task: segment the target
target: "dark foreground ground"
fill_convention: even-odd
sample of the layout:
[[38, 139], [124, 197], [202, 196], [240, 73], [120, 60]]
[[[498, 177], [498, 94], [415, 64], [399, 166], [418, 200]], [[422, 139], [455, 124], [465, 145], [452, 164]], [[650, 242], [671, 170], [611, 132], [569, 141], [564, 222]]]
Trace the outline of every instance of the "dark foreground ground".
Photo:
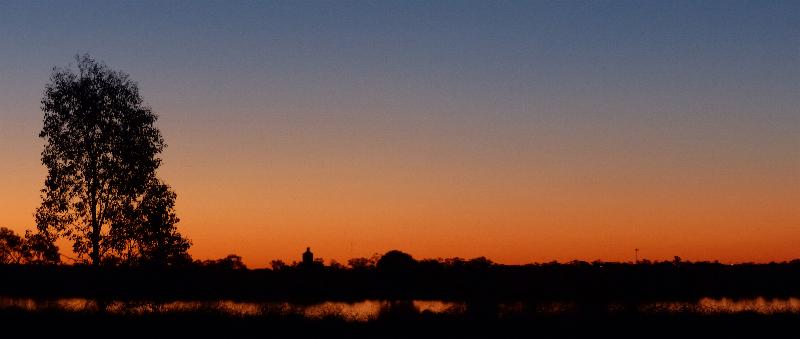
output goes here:
[[[365, 322], [348, 321], [336, 315], [313, 319], [296, 314], [237, 315], [211, 308], [176, 312], [104, 312], [96, 310], [30, 309], [15, 306], [0, 308], [0, 338], [182, 338], [203, 337], [226, 338], [800, 338], [800, 312], [706, 312], [696, 309], [661, 312], [642, 312], [636, 306], [611, 311], [607, 304], [642, 305], [652, 301], [691, 301], [707, 297], [754, 298], [787, 298], [800, 295], [800, 260], [787, 263], [726, 265], [715, 263], [686, 263], [676, 262], [649, 264], [589, 263], [546, 264], [519, 266], [442, 264], [420, 262], [404, 266], [366, 269], [298, 268], [279, 270], [257, 270], [199, 267], [165, 269], [117, 268], [112, 267], [0, 265], [0, 296], [8, 298], [85, 298], [95, 300], [232, 300], [253, 302], [274, 301], [309, 303], [329, 301], [386, 300], [435, 300], [465, 302], [471, 305], [466, 312], [431, 313], [401, 306], [382, 310], [375, 319]], [[534, 304], [555, 301], [575, 302], [581, 306], [566, 312], [525, 311], [502, 315], [492, 306], [509, 300]]]
[[523, 314], [501, 318], [489, 315], [474, 314], [382, 313], [377, 319], [367, 322], [349, 322], [333, 316], [319, 319], [311, 319], [300, 316], [237, 316], [211, 311], [165, 314], [114, 314], [99, 312], [29, 311], [18, 309], [0, 310], [0, 325], [8, 335], [20, 331], [19, 335], [2, 336], [10, 338], [57, 338], [71, 337], [94, 338], [174, 338], [208, 337], [225, 338], [606, 338], [796, 338], [800, 329], [800, 317], [796, 314], [765, 314], [747, 313], [721, 314], [673, 313], [645, 314], [633, 312], [611, 313], [590, 311], [557, 315]]

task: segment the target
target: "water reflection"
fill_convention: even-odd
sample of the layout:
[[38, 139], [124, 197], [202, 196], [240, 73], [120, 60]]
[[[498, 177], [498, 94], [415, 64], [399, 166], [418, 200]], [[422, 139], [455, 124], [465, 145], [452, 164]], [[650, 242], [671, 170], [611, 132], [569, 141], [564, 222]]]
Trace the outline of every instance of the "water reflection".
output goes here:
[[[51, 300], [44, 300], [28, 298], [18, 298], [0, 297], [0, 309], [9, 308], [23, 309], [29, 311], [59, 310], [74, 312], [93, 312], [102, 309], [109, 313], [130, 314], [197, 312], [219, 312], [239, 316], [292, 315], [299, 315], [310, 318], [336, 317], [351, 321], [369, 321], [377, 318], [381, 312], [400, 309], [399, 302], [389, 301], [368, 300], [357, 302], [336, 302], [332, 301], [307, 305], [284, 302], [268, 302], [264, 303], [242, 302], [228, 300], [218, 301], [181, 301], [161, 302], [139, 301], [115, 301], [106, 303], [102, 306], [95, 300], [76, 298], [66, 298]], [[408, 302], [401, 302], [412, 311], [418, 313], [428, 312], [433, 313], [462, 312], [467, 308], [464, 303], [429, 300], [416, 300]]]
[[800, 299], [796, 298], [777, 299], [770, 299], [762, 297], [743, 299], [721, 298], [717, 299], [711, 298], [704, 298], [695, 303], [683, 302], [668, 302], [654, 303], [642, 306], [639, 310], [654, 312], [675, 312], [690, 311], [713, 314], [749, 312], [762, 314], [783, 313], [800, 313]]
[[[0, 309], [13, 308], [30, 311], [57, 310], [73, 312], [93, 312], [103, 309], [108, 312], [122, 314], [172, 313], [185, 312], [220, 312], [240, 316], [296, 315], [311, 318], [333, 317], [362, 322], [376, 319], [382, 314], [407, 312], [440, 314], [447, 313], [461, 314], [470, 310], [468, 303], [431, 300], [395, 301], [368, 300], [357, 302], [344, 302], [332, 301], [306, 305], [286, 302], [270, 302], [262, 303], [229, 301], [180, 301], [162, 302], [140, 301], [114, 301], [101, 304], [94, 300], [80, 298], [44, 299], [0, 297]], [[648, 313], [671, 312], [689, 312], [709, 314], [748, 312], [764, 314], [781, 313], [800, 313], [800, 298], [772, 299], [760, 297], [751, 299], [713, 298], [704, 298], [694, 302], [656, 302], [633, 306], [618, 304], [611, 304], [603, 307], [610, 312], [628, 311], [632, 306], [638, 311]], [[572, 312], [580, 309], [581, 305], [567, 302], [556, 302], [532, 304], [521, 302], [510, 302], [496, 305], [492, 309], [501, 317], [528, 312], [547, 314], [556, 314]]]

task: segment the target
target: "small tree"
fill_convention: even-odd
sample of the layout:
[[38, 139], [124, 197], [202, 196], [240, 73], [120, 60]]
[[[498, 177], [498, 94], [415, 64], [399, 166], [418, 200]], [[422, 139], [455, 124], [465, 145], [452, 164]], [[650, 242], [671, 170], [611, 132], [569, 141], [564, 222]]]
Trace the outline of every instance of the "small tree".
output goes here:
[[166, 146], [159, 130], [154, 125], [158, 117], [143, 102], [136, 84], [125, 73], [113, 70], [86, 55], [77, 57], [77, 71], [54, 68], [50, 81], [45, 87], [42, 108], [44, 115], [44, 125], [40, 135], [46, 142], [42, 155], [42, 162], [48, 171], [42, 196], [42, 203], [36, 212], [37, 228], [47, 236], [63, 236], [73, 241], [73, 249], [80, 258], [88, 254], [93, 264], [98, 265], [104, 256], [135, 262], [143, 259], [156, 260], [185, 255], [189, 243], [178, 234], [174, 226], [177, 220], [172, 210], [176, 195], [156, 179], [156, 171], [162, 162], [158, 156]]
[[376, 266], [377, 269], [385, 272], [392, 272], [396, 273], [403, 272], [407, 272], [413, 269], [417, 264], [417, 262], [411, 255], [398, 250], [391, 250], [385, 254], [377, 261]]
[[247, 268], [243, 262], [241, 256], [233, 254], [229, 254], [224, 258], [213, 260], [206, 260], [199, 263], [203, 266], [210, 268], [225, 270], [246, 270]]
[[25, 236], [21, 237], [11, 230], [4, 227], [0, 227], [0, 264], [56, 264], [60, 263], [60, 255], [59, 250], [52, 240], [40, 233], [34, 233], [26, 231]]
[[54, 244], [54, 239], [49, 238], [44, 234], [31, 232], [30, 230], [26, 230], [22, 249], [25, 262], [29, 264], [59, 264], [61, 261], [61, 256], [58, 247]]
[[376, 262], [377, 261], [366, 258], [360, 257], [362, 258], [352, 258], [348, 260], [348, 266], [355, 270], [365, 270], [374, 268]]
[[12, 230], [4, 227], [0, 227], [0, 264], [18, 264], [23, 260], [22, 251], [23, 239]]
[[291, 267], [281, 260], [272, 260], [270, 263], [271, 269], [274, 271], [282, 271], [286, 270]]

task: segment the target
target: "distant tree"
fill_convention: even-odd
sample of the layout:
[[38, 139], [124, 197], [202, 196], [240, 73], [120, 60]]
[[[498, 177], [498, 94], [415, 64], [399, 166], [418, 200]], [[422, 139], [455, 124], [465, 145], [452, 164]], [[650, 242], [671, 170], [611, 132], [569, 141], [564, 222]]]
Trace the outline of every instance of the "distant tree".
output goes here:
[[22, 249], [23, 239], [12, 230], [1, 226], [0, 231], [0, 264], [15, 264], [19, 263], [23, 260], [22, 253]]
[[379, 254], [375, 254], [372, 258], [363, 258], [365, 257], [357, 258], [353, 258], [348, 260], [348, 266], [355, 270], [362, 270], [371, 269], [375, 268], [377, 263], [381, 256]]
[[443, 264], [443, 259], [439, 258], [440, 259], [423, 259], [418, 261], [418, 266], [422, 271], [429, 272], [438, 272], [442, 270], [445, 266]]
[[379, 270], [386, 272], [406, 272], [411, 270], [416, 267], [417, 261], [409, 254], [396, 250], [392, 250], [383, 255], [377, 263], [376, 266]]
[[36, 213], [37, 228], [48, 237], [61, 235], [72, 241], [74, 252], [81, 258], [87, 254], [94, 265], [98, 265], [104, 255], [131, 260], [162, 260], [184, 256], [189, 244], [173, 227], [177, 220], [172, 211], [175, 195], [156, 178], [156, 171], [162, 162], [158, 156], [166, 146], [159, 130], [154, 125], [158, 117], [143, 102], [137, 84], [125, 73], [113, 70], [85, 55], [77, 57], [77, 70], [54, 68], [50, 81], [45, 87], [42, 108], [44, 115], [44, 126], [39, 136], [47, 142], [41, 156], [48, 173], [42, 193], [42, 202]]
[[22, 249], [26, 263], [31, 264], [59, 264], [61, 261], [61, 256], [58, 248], [55, 244], [54, 239], [48, 238], [45, 234], [32, 232], [27, 229], [24, 239]]
[[201, 264], [206, 267], [227, 270], [243, 270], [247, 269], [246, 265], [243, 262], [241, 256], [233, 254], [231, 254], [222, 259], [210, 260], [204, 260]]
[[291, 267], [281, 260], [273, 260], [269, 263], [273, 271], [282, 271], [287, 269]]
[[243, 270], [247, 269], [246, 265], [244, 264], [242, 259], [241, 256], [231, 254], [227, 256], [221, 260], [221, 261], [227, 269], [228, 268], [235, 270]]
[[443, 265], [451, 269], [458, 269], [463, 268], [466, 264], [467, 261], [465, 259], [457, 257], [452, 257], [454, 258], [449, 258], [443, 259]]
[[39, 233], [33, 233], [27, 230], [24, 237], [20, 237], [14, 231], [4, 227], [0, 227], [0, 264], [55, 264], [60, 263], [60, 256], [58, 248], [52, 240]]
[[370, 268], [372, 266], [368, 258], [366, 258], [360, 257], [362, 258], [352, 258], [348, 260], [348, 267], [349, 265], [352, 269], [356, 269], [358, 270]]
[[487, 269], [494, 265], [494, 264], [491, 260], [483, 256], [481, 257], [474, 258], [467, 261], [466, 266], [470, 269], [476, 269], [480, 270]]
[[329, 262], [329, 269], [334, 270], [343, 270], [347, 268], [336, 260], [335, 259], [331, 259]]

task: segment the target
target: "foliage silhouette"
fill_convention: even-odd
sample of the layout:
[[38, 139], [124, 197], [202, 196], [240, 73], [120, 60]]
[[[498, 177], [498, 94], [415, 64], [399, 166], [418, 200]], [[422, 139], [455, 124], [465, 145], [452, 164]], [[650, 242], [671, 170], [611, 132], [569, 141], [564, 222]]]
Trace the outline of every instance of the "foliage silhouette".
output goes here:
[[41, 233], [34, 233], [27, 229], [26, 231], [22, 248], [24, 256], [25, 262], [29, 264], [50, 264], [48, 265], [59, 264], [61, 261], [61, 255], [59, 252], [59, 248], [55, 245], [54, 240]]
[[60, 257], [59, 250], [52, 240], [39, 233], [33, 233], [27, 230], [24, 237], [21, 237], [12, 230], [0, 226], [0, 264], [56, 264], [60, 263]]
[[270, 263], [271, 269], [274, 271], [281, 271], [286, 270], [290, 268], [290, 266], [281, 260], [272, 260]]
[[23, 239], [12, 230], [2, 227], [0, 230], [0, 263], [6, 264], [17, 263], [21, 263], [23, 257], [22, 252]]
[[221, 259], [211, 260], [207, 260], [200, 262], [201, 266], [217, 270], [246, 270], [247, 268], [243, 262], [241, 256], [231, 254]]
[[[148, 299], [256, 300], [299, 301], [307, 302], [337, 300], [443, 300], [468, 302], [477, 310], [496, 311], [491, 308], [502, 302], [576, 302], [586, 305], [620, 304], [670, 300], [695, 300], [706, 297], [783, 298], [800, 296], [800, 260], [780, 263], [731, 265], [709, 262], [665, 261], [635, 264], [629, 263], [572, 261], [567, 263], [556, 262], [522, 265], [504, 265], [492, 263], [486, 258], [464, 259], [422, 259], [412, 266], [402, 265], [402, 269], [386, 270], [373, 266], [363, 267], [358, 259], [350, 268], [320, 265], [310, 270], [296, 262], [292, 264], [277, 262], [272, 269], [247, 269], [239, 256], [231, 255], [222, 259], [201, 261], [168, 267], [107, 267], [97, 270], [85, 265], [34, 266], [30, 265], [0, 265], [0, 295], [11, 296], [51, 297], [77, 296], [111, 299], [141, 298]], [[93, 286], [92, 281], [115, 281], [103, 287]]]
[[81, 258], [88, 254], [92, 264], [98, 265], [104, 260], [108, 262], [141, 263], [167, 262], [185, 260], [189, 243], [173, 227], [178, 220], [173, 211], [175, 194], [155, 176], [161, 161], [159, 155], [166, 146], [159, 130], [154, 125], [158, 117], [143, 102], [137, 85], [126, 73], [115, 71], [85, 55], [76, 57], [78, 70], [54, 68], [49, 82], [45, 87], [42, 105], [44, 124], [39, 136], [46, 142], [42, 155], [42, 162], [48, 173], [42, 193], [42, 202], [36, 213], [37, 228], [48, 237], [64, 236], [73, 242], [73, 250]]
[[383, 255], [376, 263], [376, 268], [381, 271], [386, 272], [397, 273], [410, 272], [416, 268], [417, 262], [411, 255], [398, 250], [392, 250]]
[[355, 270], [367, 270], [375, 268], [376, 265], [381, 256], [379, 254], [375, 254], [372, 258], [353, 258], [348, 260], [348, 266]]
[[187, 252], [192, 243], [179, 234], [175, 225], [180, 221], [174, 211], [176, 194], [166, 185], [154, 180], [148, 183], [140, 202], [135, 206], [128, 206], [126, 221], [130, 224], [125, 227], [112, 228], [109, 235], [126, 262], [143, 265], [185, 265], [191, 263], [191, 258]]

